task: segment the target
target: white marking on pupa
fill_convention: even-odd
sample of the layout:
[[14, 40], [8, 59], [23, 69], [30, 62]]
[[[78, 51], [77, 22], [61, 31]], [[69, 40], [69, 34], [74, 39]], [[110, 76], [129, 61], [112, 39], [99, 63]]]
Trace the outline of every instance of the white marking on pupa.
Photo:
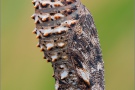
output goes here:
[[36, 38], [39, 38], [40, 34], [41, 35], [39, 31], [37, 29], [36, 34], [37, 35]]
[[68, 75], [68, 71], [66, 70], [62, 72], [61, 75], [61, 79], [63, 79], [67, 77]]
[[39, 20], [38, 16], [36, 14], [35, 19], [35, 23], [34, 21], [35, 25]]
[[57, 2], [53, 2], [52, 6], [55, 7], [56, 4], [62, 6], [64, 5], [60, 2], [62, 1], [55, 1]]
[[66, 27], [60, 26], [56, 28], [52, 31], [60, 33], [63, 31], [67, 31], [69, 29]]
[[74, 82], [70, 79], [67, 81], [70, 83]]
[[66, 44], [62, 42], [58, 43], [59, 48], [60, 47], [62, 47]]
[[87, 70], [87, 66], [83, 63], [82, 62], [83, 68], [83, 69]]
[[36, 46], [39, 47], [40, 47], [39, 41]]
[[73, 42], [76, 44], [77, 44], [77, 42]]
[[49, 17], [50, 17], [50, 14], [46, 13], [42, 15], [39, 15], [40, 19], [41, 17], [43, 22], [44, 21]]
[[32, 18], [35, 18], [36, 14], [34, 14], [30, 17]]
[[65, 67], [65, 65], [60, 65], [60, 68], [64, 69]]
[[91, 73], [95, 72], [96, 70], [97, 69], [91, 68]]
[[63, 59], [67, 59], [69, 57], [66, 56], [62, 56]]
[[92, 87], [92, 90], [103, 90], [97, 82], [96, 85], [95, 83]]
[[36, 28], [31, 32], [35, 34], [37, 30]]
[[65, 16], [60, 13], [56, 13], [55, 15], [51, 16], [50, 15], [51, 19], [56, 20], [55, 16], [56, 17], [60, 17], [61, 18]]
[[93, 24], [90, 26], [93, 28], [95, 28], [95, 25]]
[[82, 48], [78, 48], [78, 50], [82, 50]]
[[86, 53], [81, 52], [84, 58], [87, 59], [88, 59], [89, 55]]
[[39, 2], [36, 2], [34, 6], [34, 8], [38, 7], [39, 6]]
[[84, 69], [86, 74], [87, 74], [87, 76], [91, 75], [89, 70], [87, 66], [88, 65], [86, 65], [83, 63], [82, 62], [83, 68]]
[[52, 60], [53, 63], [58, 57], [56, 53], [55, 54], [51, 56]]
[[67, 90], [75, 90], [75, 89], [71, 87]]
[[46, 36], [54, 31], [51, 30], [51, 28], [45, 28], [47, 29], [43, 30], [44, 36]]
[[78, 21], [76, 20], [72, 20], [74, 19], [70, 20], [67, 20], [62, 23], [62, 26], [69, 26], [73, 23], [76, 23]]
[[102, 64], [100, 63], [97, 64], [97, 68], [98, 72], [100, 70], [102, 70]]
[[56, 16], [63, 17], [65, 16], [60, 13], [57, 13], [53, 16], [55, 17]]
[[[73, 80], [77, 80], [77, 77], [74, 77]], [[75, 76], [74, 74], [73, 76]]]
[[59, 82], [57, 81], [56, 80], [55, 86], [55, 90], [58, 90], [59, 86]]
[[76, 85], [76, 82], [73, 82], [72, 85]]
[[83, 31], [82, 30], [83, 35], [88, 38], [89, 38], [88, 34], [87, 34]]
[[94, 45], [96, 45], [98, 43], [96, 39], [95, 41], [96, 38], [95, 37], [91, 37], [92, 43]]
[[47, 50], [49, 50], [54, 47], [54, 44], [52, 43], [48, 43], [46, 44]]
[[78, 37], [78, 39], [81, 39], [81, 37]]
[[77, 71], [81, 78], [89, 85], [90, 85], [89, 79], [90, 79], [88, 74], [87, 74], [86, 70], [82, 69], [84, 70], [76, 68]]
[[42, 46], [40, 46], [40, 51], [44, 51], [44, 47]]
[[40, 0], [40, 3], [43, 5], [49, 4], [50, 5], [54, 8], [55, 6], [56, 8], [58, 4], [58, 6], [63, 6], [63, 3], [62, 5], [61, 1], [52, 2], [49, 0]]
[[67, 27], [59, 26], [53, 29], [50, 28], [52, 27], [48, 27], [43, 29], [39, 29], [39, 31], [40, 31], [45, 35], [43, 36], [47, 36], [49, 34], [56, 33], [60, 33], [64, 31], [67, 31], [69, 29]]

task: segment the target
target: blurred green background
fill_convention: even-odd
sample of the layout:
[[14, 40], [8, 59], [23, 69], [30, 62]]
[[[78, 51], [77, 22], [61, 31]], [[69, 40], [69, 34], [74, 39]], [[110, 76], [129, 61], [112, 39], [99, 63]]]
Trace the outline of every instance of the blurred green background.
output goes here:
[[[35, 26], [34, 21], [29, 17], [34, 13], [34, 9], [31, 0], [2, 0], [1, 3], [2, 7], [1, 18], [1, 24], [2, 28], [1, 33], [1, 84], [1, 90], [54, 90], [54, 78], [52, 78], [53, 71], [50, 63], [48, 63], [42, 58], [44, 54], [40, 52], [39, 48], [36, 48], [37, 40], [35, 35], [31, 33]], [[91, 12], [94, 18], [95, 23], [98, 30], [98, 32], [102, 49], [104, 62], [105, 62], [105, 76], [106, 90], [134, 90], [134, 10], [133, 12], [134, 5], [134, 0], [82, 0], [82, 2]]]

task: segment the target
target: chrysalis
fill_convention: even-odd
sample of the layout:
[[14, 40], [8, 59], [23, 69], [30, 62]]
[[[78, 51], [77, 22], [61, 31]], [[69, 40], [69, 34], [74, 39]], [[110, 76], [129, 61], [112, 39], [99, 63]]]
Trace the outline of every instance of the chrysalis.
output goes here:
[[54, 70], [54, 73], [53, 78], [54, 76], [56, 82], [55, 86], [55, 90], [104, 90], [104, 67], [102, 57], [97, 31], [95, 27], [93, 19], [90, 13], [87, 9], [80, 1], [81, 0], [33, 0], [32, 3], [34, 4], [35, 12], [32, 16], [32, 17], [35, 21], [36, 27], [33, 32], [34, 33], [35, 33], [39, 41], [37, 45], [44, 53], [44, 58], [49, 62], [51, 62]]

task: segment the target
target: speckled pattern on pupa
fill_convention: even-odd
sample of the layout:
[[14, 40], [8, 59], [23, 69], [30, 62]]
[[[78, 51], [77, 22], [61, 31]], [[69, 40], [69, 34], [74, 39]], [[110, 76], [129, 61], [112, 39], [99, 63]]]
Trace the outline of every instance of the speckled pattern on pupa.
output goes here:
[[39, 39], [39, 43], [37, 45], [44, 53], [44, 57], [47, 61], [52, 63], [52, 66], [54, 70], [54, 73], [53, 78], [54, 76], [56, 82], [55, 85], [55, 90], [105, 90], [104, 87], [104, 68], [100, 46], [96, 28], [95, 27], [93, 19], [90, 13], [87, 9], [80, 1], [81, 0], [34, 0], [31, 2], [33, 2], [35, 9], [35, 14], [32, 15], [32, 17], [35, 21], [36, 27], [33, 32], [38, 36], [35, 36]]

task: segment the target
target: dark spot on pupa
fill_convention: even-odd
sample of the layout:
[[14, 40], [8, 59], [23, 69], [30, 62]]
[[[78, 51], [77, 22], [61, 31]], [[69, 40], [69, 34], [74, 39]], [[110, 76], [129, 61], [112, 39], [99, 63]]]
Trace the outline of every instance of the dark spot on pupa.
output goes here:
[[93, 46], [92, 42], [89, 43], [90, 47], [94, 47]]
[[42, 22], [48, 22], [49, 20], [49, 18], [48, 18], [44, 21]]
[[77, 40], [77, 35], [75, 34], [74, 33], [73, 40]]
[[54, 27], [51, 27], [51, 29], [54, 29]]
[[65, 84], [65, 83], [59, 80], [59, 84]]
[[40, 24], [39, 20], [38, 22], [37, 20], [37, 24]]
[[65, 50], [62, 51], [65, 52]]
[[89, 81], [92, 87], [94, 84], [91, 78]]
[[73, 2], [67, 2], [67, 4], [71, 4]]
[[35, 5], [35, 2], [33, 2], [33, 5]]
[[77, 56], [75, 56], [74, 59], [77, 63], [79, 67], [79, 68], [83, 68], [83, 66], [81, 62], [82, 61], [78, 61], [81, 59]]
[[61, 57], [58, 59], [63, 59]]
[[37, 9], [39, 9], [38, 5], [36, 8]]
[[86, 48], [87, 52], [91, 53], [90, 52], [90, 47], [89, 46]]
[[60, 52], [58, 52], [58, 55], [60, 55]]
[[94, 68], [95, 70], [96, 68], [96, 64], [95, 64], [93, 60], [93, 62], [89, 60], [89, 66]]
[[54, 15], [56, 13], [50, 13], [50, 15]]
[[55, 43], [57, 40], [54, 40]]
[[102, 63], [102, 56], [101, 55], [97, 55], [95, 58], [95, 61], [98, 62]]
[[73, 29], [70, 29], [72, 28], [68, 29], [70, 31]]
[[79, 19], [79, 15], [77, 14], [76, 13], [75, 19], [78, 20]]
[[71, 27], [75, 26], [75, 23], [73, 23], [70, 25]]
[[51, 2], [55, 2], [55, 0], [51, 0]]
[[101, 54], [101, 51], [97, 45], [95, 49], [95, 50], [97, 54]]
[[46, 4], [44, 7], [43, 5], [40, 7], [45, 8], [49, 7], [50, 4]]
[[72, 72], [69, 72], [69, 74], [72, 74]]
[[44, 37], [48, 37], [47, 38], [51, 36], [51, 34], [49, 34], [46, 36]]

